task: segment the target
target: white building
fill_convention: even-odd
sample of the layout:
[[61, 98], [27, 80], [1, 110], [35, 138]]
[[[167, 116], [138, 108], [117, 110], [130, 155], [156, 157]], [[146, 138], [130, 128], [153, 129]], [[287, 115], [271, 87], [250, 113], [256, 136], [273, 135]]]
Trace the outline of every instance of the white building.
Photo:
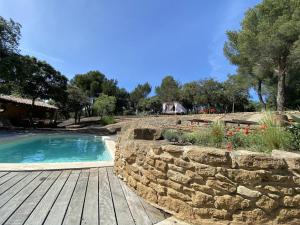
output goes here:
[[163, 103], [162, 112], [164, 114], [184, 114], [188, 111], [178, 102], [175, 101], [171, 102], [167, 102]]

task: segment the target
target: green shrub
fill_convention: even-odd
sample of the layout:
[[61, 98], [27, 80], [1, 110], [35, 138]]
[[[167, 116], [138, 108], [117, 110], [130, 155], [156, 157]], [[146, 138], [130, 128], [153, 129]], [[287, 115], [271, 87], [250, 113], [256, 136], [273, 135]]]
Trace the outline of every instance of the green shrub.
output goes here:
[[107, 125], [115, 123], [115, 120], [113, 116], [103, 116], [103, 119], [102, 117], [101, 122], [103, 125]]
[[297, 123], [297, 124], [292, 125], [287, 128], [288, 130], [292, 135], [291, 142], [290, 146], [292, 150], [296, 150], [299, 151], [300, 149], [300, 124]]
[[209, 130], [209, 143], [216, 147], [221, 147], [223, 142], [224, 142], [225, 138], [225, 128], [224, 124], [220, 121], [215, 121], [217, 122], [213, 122]]
[[165, 139], [171, 142], [179, 142], [181, 138], [182, 134], [182, 133], [178, 131], [173, 129], [168, 129], [170, 130], [165, 130], [162, 135], [163, 135], [164, 139]]
[[208, 143], [208, 134], [207, 132], [203, 132], [197, 131], [198, 132], [187, 133], [183, 133], [180, 138], [182, 143], [187, 143], [201, 145], [207, 145]]

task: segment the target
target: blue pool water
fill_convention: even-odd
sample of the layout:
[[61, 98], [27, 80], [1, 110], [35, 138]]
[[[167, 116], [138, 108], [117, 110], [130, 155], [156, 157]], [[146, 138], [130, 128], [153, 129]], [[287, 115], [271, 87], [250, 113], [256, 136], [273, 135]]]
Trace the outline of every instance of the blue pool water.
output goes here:
[[0, 139], [0, 163], [42, 163], [65, 162], [75, 162], [98, 161], [108, 161], [112, 160], [111, 156], [109, 152], [102, 141], [101, 137], [91, 135], [77, 134], [31, 134], [33, 135], [18, 136], [17, 138], [9, 139]]

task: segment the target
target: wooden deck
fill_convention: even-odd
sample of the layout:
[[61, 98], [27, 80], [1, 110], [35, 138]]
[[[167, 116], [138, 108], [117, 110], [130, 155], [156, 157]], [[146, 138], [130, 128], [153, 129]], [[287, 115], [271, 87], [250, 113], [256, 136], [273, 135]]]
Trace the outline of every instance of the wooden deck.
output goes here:
[[115, 176], [111, 167], [105, 168], [95, 168], [80, 170], [35, 171], [33, 172], [0, 172], [0, 224], [13, 225], [23, 224], [30, 225], [78, 225], [82, 224], [89, 225], [150, 225], [158, 223], [166, 218], [168, 215], [145, 202], [140, 198]]

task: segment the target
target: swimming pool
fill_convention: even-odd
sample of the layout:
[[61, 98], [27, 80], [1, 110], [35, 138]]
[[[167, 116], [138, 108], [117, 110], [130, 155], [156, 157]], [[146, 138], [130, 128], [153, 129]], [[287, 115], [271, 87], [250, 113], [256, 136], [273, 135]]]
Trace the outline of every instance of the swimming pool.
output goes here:
[[101, 137], [93, 135], [79, 134], [31, 134], [23, 136], [22, 135], [12, 139], [11, 138], [5, 139], [0, 139], [0, 163], [48, 163], [71, 162], [80, 162], [103, 161], [111, 161], [112, 158]]

